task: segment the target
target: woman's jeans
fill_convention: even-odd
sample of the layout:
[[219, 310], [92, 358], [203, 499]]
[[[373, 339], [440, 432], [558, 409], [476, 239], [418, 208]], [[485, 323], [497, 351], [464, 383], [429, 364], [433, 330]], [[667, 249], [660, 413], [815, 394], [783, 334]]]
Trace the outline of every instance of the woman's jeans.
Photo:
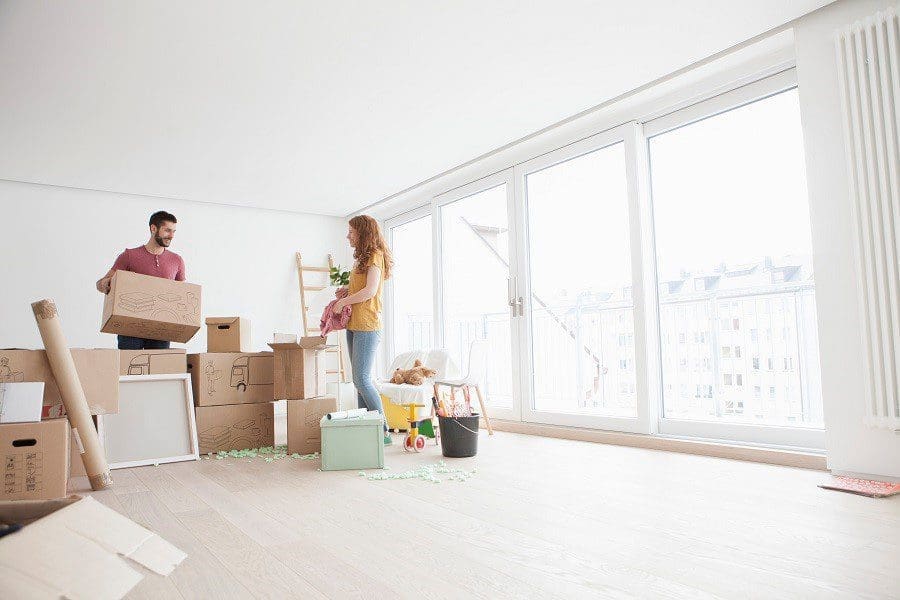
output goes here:
[[373, 383], [372, 374], [377, 350], [381, 336], [381, 331], [357, 331], [347, 330], [346, 334], [354, 384], [358, 393], [358, 407], [377, 411], [384, 414], [380, 395]]

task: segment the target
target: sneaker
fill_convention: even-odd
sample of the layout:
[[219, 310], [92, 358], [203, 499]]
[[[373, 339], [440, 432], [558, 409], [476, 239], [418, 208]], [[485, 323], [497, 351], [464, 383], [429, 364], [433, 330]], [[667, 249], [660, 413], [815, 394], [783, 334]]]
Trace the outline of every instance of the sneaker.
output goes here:
[[384, 446], [388, 446], [393, 444], [393, 440], [389, 434], [385, 434], [384, 437]]

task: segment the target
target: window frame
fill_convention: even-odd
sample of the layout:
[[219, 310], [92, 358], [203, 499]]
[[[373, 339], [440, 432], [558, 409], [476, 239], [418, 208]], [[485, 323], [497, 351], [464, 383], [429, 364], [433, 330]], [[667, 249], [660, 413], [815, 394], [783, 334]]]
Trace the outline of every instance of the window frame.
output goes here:
[[[581, 130], [549, 130], [546, 136], [520, 145], [510, 152], [508, 160], [494, 160], [492, 154], [474, 161], [458, 171], [438, 178], [440, 184], [425, 186], [421, 205], [384, 220], [392, 227], [431, 213], [433, 232], [432, 243], [434, 290], [434, 337], [436, 346], [443, 346], [443, 316], [441, 304], [443, 277], [440, 207], [463, 190], [484, 187], [487, 180], [506, 179], [509, 183], [511, 230], [516, 231], [517, 262], [515, 272], [524, 274], [528, 267], [525, 257], [529, 252], [525, 230], [525, 204], [524, 174], [527, 166], [541, 161], [564, 162], [557, 157], [565, 154], [578, 155], [578, 147], [592, 146], [600, 136], [613, 136], [617, 130], [632, 150], [626, 154], [629, 188], [634, 184], [635, 196], [629, 191], [630, 211], [636, 202], [636, 210], [631, 216], [633, 269], [635, 369], [644, 372], [636, 381], [640, 426], [622, 429], [622, 423], [601, 422], [574, 415], [548, 419], [527, 410], [523, 405], [531, 402], [533, 395], [530, 388], [531, 366], [525, 358], [532, 348], [530, 334], [526, 327], [516, 328], [519, 339], [514, 355], [520, 388], [512, 414], [491, 416], [523, 422], [540, 422], [579, 427], [633, 431], [661, 436], [795, 449], [821, 453], [824, 449], [824, 428], [739, 424], [665, 419], [663, 409], [662, 350], [665, 333], [660, 330], [654, 223], [650, 185], [649, 139], [659, 134], [707, 119], [797, 87], [797, 76], [793, 61], [778, 60], [757, 68], [753, 73], [742, 73], [723, 85], [710, 82], [675, 100], [651, 101], [637, 110]], [[765, 331], [770, 331], [765, 343], [771, 342], [771, 323], [764, 324], [754, 317], [751, 323], [740, 323], [739, 327], [753, 327], [758, 333], [750, 356], [759, 354]], [[393, 348], [392, 339], [383, 345], [386, 354]], [[530, 322], [529, 306], [520, 322]], [[525, 289], [529, 284], [526, 275], [520, 283]], [[716, 336], [713, 332], [706, 336], [713, 344]], [[519, 292], [530, 299], [528, 288]], [[386, 305], [392, 302], [391, 295], [386, 296]], [[767, 376], [761, 369], [753, 374]], [[804, 372], [796, 363], [794, 369]]]
[[[730, 443], [745, 443], [763, 446], [780, 447], [821, 452], [825, 446], [825, 427], [809, 427], [801, 425], [766, 425], [751, 423], [734, 423], [666, 417], [662, 397], [660, 395], [658, 411], [658, 430], [661, 435], [711, 440], [721, 440]], [[796, 69], [789, 69], [659, 117], [644, 123], [644, 136], [648, 149], [652, 138], [741, 108], [791, 90], [798, 87]], [[730, 326], [733, 318], [729, 310], [728, 318]], [[662, 383], [662, 370], [658, 375]], [[651, 177], [649, 170], [646, 176]]]

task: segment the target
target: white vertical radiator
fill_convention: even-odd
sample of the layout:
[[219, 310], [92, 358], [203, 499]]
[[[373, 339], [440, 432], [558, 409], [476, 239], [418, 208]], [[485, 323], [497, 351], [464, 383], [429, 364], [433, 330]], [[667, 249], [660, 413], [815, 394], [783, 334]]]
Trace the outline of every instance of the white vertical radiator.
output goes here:
[[837, 32], [836, 47], [844, 123], [844, 134], [854, 220], [861, 309], [861, 329], [866, 377], [865, 401], [868, 424], [900, 431], [900, 355], [897, 350], [900, 337], [900, 214], [900, 148], [898, 144], [900, 88], [900, 34], [897, 11], [890, 9], [852, 24]]

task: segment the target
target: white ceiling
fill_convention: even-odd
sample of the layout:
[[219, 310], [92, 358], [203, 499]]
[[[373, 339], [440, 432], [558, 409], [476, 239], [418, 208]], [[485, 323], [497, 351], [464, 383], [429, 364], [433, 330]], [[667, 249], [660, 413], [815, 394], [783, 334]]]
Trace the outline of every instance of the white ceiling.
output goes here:
[[505, 144], [828, 4], [830, 0], [633, 0], [629, 1], [415, 0], [181, 0], [175, 3], [146, 0], [0, 0], [0, 179], [325, 214], [344, 215]]

